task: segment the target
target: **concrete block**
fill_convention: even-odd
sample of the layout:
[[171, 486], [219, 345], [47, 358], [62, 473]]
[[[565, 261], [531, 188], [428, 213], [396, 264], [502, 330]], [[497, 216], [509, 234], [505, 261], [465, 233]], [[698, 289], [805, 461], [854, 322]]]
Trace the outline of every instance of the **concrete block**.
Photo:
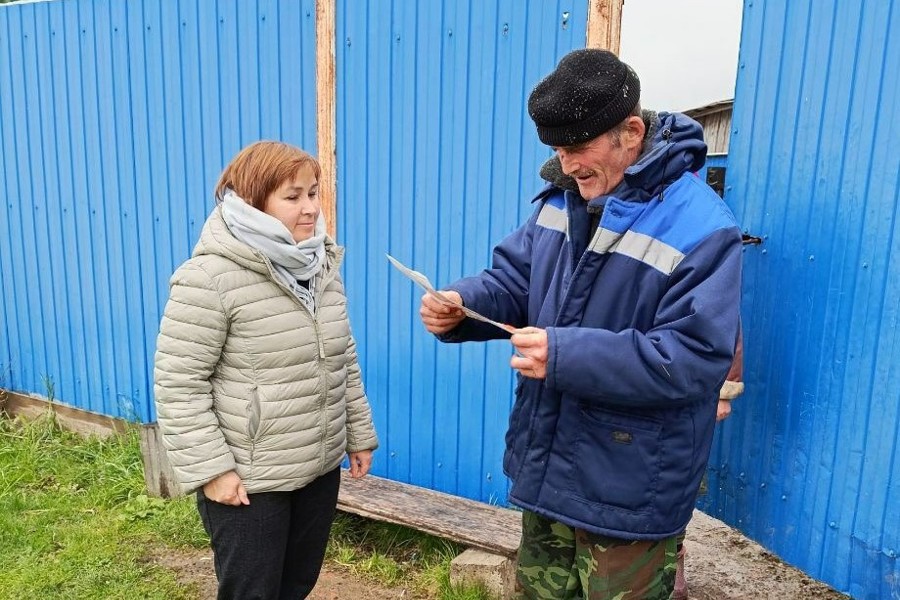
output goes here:
[[502, 600], [512, 600], [515, 596], [515, 579], [516, 563], [515, 559], [475, 549], [468, 549], [451, 561], [450, 574], [451, 583], [457, 585], [467, 581], [482, 583], [493, 594]]

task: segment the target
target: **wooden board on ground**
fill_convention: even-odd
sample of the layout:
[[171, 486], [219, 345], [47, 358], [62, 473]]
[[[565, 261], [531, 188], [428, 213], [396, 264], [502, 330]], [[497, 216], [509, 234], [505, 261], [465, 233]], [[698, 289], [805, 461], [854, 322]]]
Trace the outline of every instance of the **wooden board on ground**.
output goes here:
[[126, 431], [129, 425], [126, 421], [76, 408], [56, 402], [51, 402], [45, 398], [2, 390], [2, 397], [6, 399], [2, 407], [3, 411], [13, 417], [20, 416], [27, 419], [34, 419], [52, 411], [60, 425], [82, 435], [96, 435], [100, 437], [106, 437], [114, 433], [122, 433]]
[[360, 479], [352, 479], [344, 469], [338, 503], [339, 510], [372, 519], [400, 525], [490, 552], [507, 556], [515, 556], [521, 532], [521, 513], [516, 511], [370, 475]]

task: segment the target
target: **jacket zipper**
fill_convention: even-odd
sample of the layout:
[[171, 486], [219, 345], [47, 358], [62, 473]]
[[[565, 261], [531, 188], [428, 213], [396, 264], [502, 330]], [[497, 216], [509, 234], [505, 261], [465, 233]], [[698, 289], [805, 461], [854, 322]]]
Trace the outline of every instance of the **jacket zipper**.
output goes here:
[[[324, 368], [324, 362], [326, 357], [323, 337], [321, 333], [320, 326], [317, 316], [313, 314], [312, 318], [315, 330], [318, 350], [319, 391], [320, 399], [319, 409], [321, 425], [320, 446], [321, 451], [319, 472], [322, 473], [325, 465], [326, 453], [325, 442], [327, 435], [327, 393], [328, 389], [327, 378], [327, 374]], [[324, 276], [318, 288], [315, 300], [317, 308], [321, 303], [321, 299], [324, 289], [330, 281], [330, 277], [326, 280]]]
[[[572, 290], [576, 283], [581, 272], [585, 269], [589, 254], [594, 244], [594, 239], [602, 228], [603, 215], [601, 215], [595, 230], [589, 233], [589, 238], [587, 246], [581, 256], [576, 261], [573, 250], [573, 242], [568, 239], [564, 242], [569, 246], [569, 253], [572, 259], [572, 271], [556, 316], [554, 320], [554, 325], [558, 325], [562, 317], [565, 313], [571, 300]], [[571, 219], [569, 203], [566, 197], [567, 219]], [[601, 256], [601, 260], [606, 261], [609, 256]]]
[[[591, 245], [595, 232], [589, 232], [589, 238], [587, 246], [581, 256], [576, 258], [574, 250], [574, 241], [567, 236], [565, 243], [568, 247], [568, 251], [571, 259], [571, 266], [572, 270], [564, 294], [554, 321], [554, 326], [558, 324], [570, 300], [571, 290], [577, 281], [577, 277], [580, 273], [582, 269]], [[569, 192], [565, 192], [564, 196], [566, 203], [567, 230], [571, 231], [569, 225], [572, 220]]]
[[[296, 297], [292, 290], [282, 283], [276, 275], [269, 259], [260, 253], [259, 255], [268, 267], [272, 280], [292, 297], [310, 317], [313, 324], [316, 337], [318, 353], [320, 406], [319, 407], [321, 425], [320, 446], [321, 450], [319, 471], [322, 472], [325, 466], [326, 454], [325, 441], [327, 437], [327, 374], [324, 370], [323, 363], [326, 358], [324, 344], [317, 316]], [[331, 281], [339, 263], [341, 255], [338, 255], [333, 269], [327, 277], [323, 276], [321, 281], [317, 287], [317, 291], [315, 299], [316, 306], [320, 306], [324, 290]], [[251, 440], [251, 454], [254, 450], [255, 440]]]
[[[319, 324], [317, 316], [313, 316], [313, 320], [316, 332], [319, 355], [318, 361], [319, 365], [320, 407], [321, 432], [320, 439], [320, 461], [319, 474], [323, 473], [325, 466], [326, 457], [327, 419], [327, 407], [328, 385], [327, 373], [324, 368], [324, 362], [326, 357], [323, 337], [319, 328]], [[321, 298], [324, 290], [334, 277], [331, 273], [335, 273], [340, 259], [339, 255], [333, 270], [329, 274], [329, 278], [324, 277], [317, 288], [317, 292], [315, 301], [317, 306], [321, 306]]]

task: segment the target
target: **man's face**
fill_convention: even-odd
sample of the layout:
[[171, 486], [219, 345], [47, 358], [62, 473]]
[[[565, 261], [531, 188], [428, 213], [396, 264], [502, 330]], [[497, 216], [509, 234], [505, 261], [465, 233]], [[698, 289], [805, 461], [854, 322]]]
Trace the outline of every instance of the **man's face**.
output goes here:
[[630, 117], [624, 128], [611, 130], [589, 141], [579, 145], [554, 148], [560, 160], [563, 172], [567, 175], [573, 177], [577, 183], [581, 196], [586, 200], [591, 200], [612, 191], [624, 178], [624, 171], [638, 158], [644, 130], [643, 122], [639, 118]]

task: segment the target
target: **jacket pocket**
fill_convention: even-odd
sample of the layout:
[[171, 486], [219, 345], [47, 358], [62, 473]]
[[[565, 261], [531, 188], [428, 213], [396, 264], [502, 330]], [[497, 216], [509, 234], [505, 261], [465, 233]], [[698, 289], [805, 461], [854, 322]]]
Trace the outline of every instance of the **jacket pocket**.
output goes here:
[[247, 434], [250, 441], [255, 441], [259, 428], [261, 410], [258, 387], [254, 385], [251, 389], [248, 407], [248, 419]]
[[661, 444], [662, 422], [609, 409], [581, 406], [582, 422], [576, 443], [575, 466], [573, 472], [572, 489], [577, 496], [591, 503], [613, 506], [635, 512], [645, 511], [650, 509], [657, 492], [662, 451]]
[[503, 460], [503, 470], [510, 477], [515, 477], [526, 442], [528, 431], [527, 417], [523, 427], [523, 415], [526, 411], [525, 406], [526, 402], [522, 394], [526, 378], [517, 374], [518, 379], [514, 395], [515, 400], [510, 414], [507, 432], [505, 437], [506, 449]]

